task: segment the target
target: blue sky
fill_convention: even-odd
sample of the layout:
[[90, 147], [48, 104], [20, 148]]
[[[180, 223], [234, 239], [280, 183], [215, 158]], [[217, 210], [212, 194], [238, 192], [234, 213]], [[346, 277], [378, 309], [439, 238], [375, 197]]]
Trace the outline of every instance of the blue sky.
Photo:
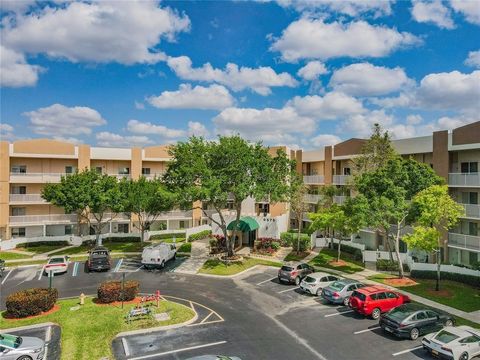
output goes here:
[[239, 133], [251, 140], [261, 140], [270, 145], [282, 144], [309, 149], [331, 144], [352, 137], [367, 137], [373, 123], [379, 122], [397, 138], [426, 135], [436, 130], [453, 128], [477, 120], [480, 107], [480, 2], [475, 0], [427, 1], [270, 1], [176, 2], [163, 1], [41, 2], [25, 1], [2, 1], [1, 54], [1, 138], [12, 141], [25, 138], [48, 137], [103, 146], [153, 145], [181, 140], [193, 134], [213, 138], [218, 134]]

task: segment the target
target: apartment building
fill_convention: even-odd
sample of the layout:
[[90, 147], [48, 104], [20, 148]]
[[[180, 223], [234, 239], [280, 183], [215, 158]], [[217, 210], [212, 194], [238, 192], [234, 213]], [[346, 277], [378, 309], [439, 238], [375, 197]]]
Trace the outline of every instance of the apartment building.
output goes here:
[[[393, 145], [397, 152], [405, 157], [411, 157], [418, 161], [430, 164], [437, 174], [444, 178], [449, 187], [452, 197], [465, 208], [465, 214], [457, 226], [445, 234], [443, 256], [445, 261], [468, 265], [480, 260], [480, 175], [479, 171], [480, 153], [480, 121], [448, 131], [438, 131], [429, 136], [404, 139], [393, 141]], [[309, 193], [305, 197], [305, 201], [311, 205], [311, 211], [315, 211], [318, 203], [321, 199], [320, 188], [326, 185], [334, 185], [337, 189], [337, 194], [334, 198], [334, 202], [341, 203], [350, 195], [351, 190], [349, 184], [352, 180], [354, 166], [353, 161], [361, 152], [365, 139], [350, 139], [341, 143], [318, 150], [302, 152], [302, 170], [304, 182], [309, 188]], [[353, 237], [352, 241], [365, 244], [367, 250], [385, 250], [385, 239], [377, 232], [369, 229], [365, 229]], [[402, 247], [405, 252], [407, 247], [403, 243]], [[305, 217], [305, 222], [310, 221]]]

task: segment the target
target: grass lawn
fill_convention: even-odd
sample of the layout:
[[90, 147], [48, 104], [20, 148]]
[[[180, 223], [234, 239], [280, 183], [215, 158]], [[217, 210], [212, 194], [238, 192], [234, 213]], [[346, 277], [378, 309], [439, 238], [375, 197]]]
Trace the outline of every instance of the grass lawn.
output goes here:
[[307, 256], [309, 255], [309, 252], [300, 252], [298, 255], [297, 252], [294, 250], [292, 250], [284, 259], [285, 262], [297, 262], [302, 260]]
[[125, 305], [125, 309], [111, 305], [97, 305], [92, 302], [93, 298], [87, 298], [84, 306], [74, 312], [69, 309], [79, 304], [77, 299], [59, 300], [60, 310], [51, 314], [35, 318], [13, 321], [0, 318], [0, 328], [3, 329], [46, 322], [50, 321], [59, 324], [62, 329], [61, 339], [62, 359], [88, 359], [113, 358], [110, 347], [113, 339], [119, 332], [143, 328], [181, 323], [190, 319], [194, 316], [194, 312], [188, 307], [168, 301], [161, 301], [159, 309], [153, 308], [156, 313], [169, 312], [170, 320], [159, 322], [149, 318], [134, 320], [128, 325], [124, 319], [125, 315], [134, 305]]
[[39, 245], [37, 246], [32, 246], [20, 248], [17, 248], [18, 250], [30, 252], [36, 254], [40, 254], [44, 253], [63, 248], [66, 245]]
[[364, 269], [363, 264], [354, 260], [350, 254], [346, 253], [341, 253], [341, 260], [343, 260], [343, 264], [339, 264], [331, 263], [336, 261], [337, 257], [337, 251], [329, 249], [323, 249], [316, 257], [309, 262], [310, 265], [328, 268], [340, 271], [351, 274], [365, 270]]
[[7, 261], [9, 260], [28, 259], [32, 257], [33, 256], [28, 255], [5, 251], [1, 251], [0, 254], [0, 259]]
[[[126, 242], [103, 242], [103, 246], [107, 247], [110, 251], [115, 252], [142, 252], [143, 247], [151, 245], [151, 243], [147, 242], [142, 243], [137, 241], [138, 242], [130, 242], [124, 241]], [[59, 252], [57, 252], [53, 255], [66, 255], [87, 254], [88, 252], [94, 246], [86, 245], [83, 245], [75, 247], [69, 248]]]
[[199, 273], [219, 275], [233, 275], [252, 267], [256, 265], [265, 265], [279, 267], [283, 266], [280, 262], [276, 262], [267, 260], [250, 258], [244, 258], [244, 260], [240, 263], [225, 264], [218, 259], [213, 259], [207, 260], [203, 266], [200, 270]]
[[[152, 242], [157, 243], [162, 242], [169, 243], [173, 243], [174, 241], [174, 239], [172, 238], [168, 238], [166, 239], [160, 239], [152, 240]], [[182, 238], [175, 238], [175, 242], [178, 243], [185, 242], [186, 240], [186, 238], [184, 237]]]
[[[435, 280], [427, 279], [412, 279], [418, 283], [418, 285], [403, 287], [400, 288], [403, 290], [428, 299], [463, 311], [470, 312], [480, 310], [480, 289], [458, 282], [447, 280], [441, 280], [439, 293], [435, 291]], [[381, 283], [385, 283], [385, 279], [391, 278], [395, 278], [396, 276], [385, 274], [382, 274], [369, 277], [370, 280], [376, 281]]]

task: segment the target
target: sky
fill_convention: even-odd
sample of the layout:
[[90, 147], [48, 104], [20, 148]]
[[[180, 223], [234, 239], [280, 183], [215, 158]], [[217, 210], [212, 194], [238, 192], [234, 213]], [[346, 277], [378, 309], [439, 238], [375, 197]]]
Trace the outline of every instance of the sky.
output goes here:
[[2, 0], [0, 35], [0, 137], [8, 141], [32, 138], [50, 138], [100, 146], [148, 146], [182, 141], [193, 135], [214, 139], [219, 135], [239, 134], [251, 141], [261, 141], [267, 145], [286, 145], [294, 148], [315, 149], [354, 137], [369, 137], [373, 123], [379, 123], [395, 138], [429, 135], [433, 131], [455, 128], [479, 120], [480, 102], [480, 0], [416, 1], [374, 0], [182, 1], [64, 1]]

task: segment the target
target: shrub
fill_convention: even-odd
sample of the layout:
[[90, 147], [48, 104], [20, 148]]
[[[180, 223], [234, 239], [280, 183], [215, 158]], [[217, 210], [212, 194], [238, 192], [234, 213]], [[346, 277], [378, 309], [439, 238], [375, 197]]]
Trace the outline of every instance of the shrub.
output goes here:
[[182, 239], [186, 238], [186, 233], [182, 232], [184, 233], [173, 233], [157, 234], [150, 236], [150, 240], [156, 240], [169, 239], [174, 237], [177, 239]]
[[226, 251], [226, 241], [223, 235], [210, 235], [209, 246], [210, 244], [211, 253], [214, 254]]
[[474, 270], [480, 270], [480, 261], [476, 261], [478, 262], [474, 262], [470, 264], [471, 268]]
[[33, 288], [16, 292], [9, 295], [6, 300], [7, 315], [14, 318], [22, 318], [30, 316], [38, 315], [44, 312], [51, 310], [54, 306], [58, 298], [58, 293], [57, 289], [37, 288]]
[[178, 249], [177, 251], [180, 252], [190, 253], [191, 252], [192, 244], [190, 243], [183, 243]]
[[275, 241], [271, 243], [271, 248], [276, 251], [280, 249], [280, 247], [281, 247], [279, 242], [277, 241]]
[[[449, 280], [458, 282], [466, 284], [480, 289], [480, 277], [476, 276], [456, 273], [446, 272], [441, 272], [440, 278], [443, 280]], [[410, 274], [411, 278], [424, 279], [433, 279], [433, 280], [437, 278], [437, 271], [416, 270], [412, 270]]]
[[139, 289], [139, 282], [135, 280], [125, 281], [123, 292], [122, 289], [122, 281], [106, 281], [100, 284], [97, 290], [97, 294], [98, 300], [102, 303], [109, 303], [117, 301], [130, 301], [134, 299], [138, 295]]
[[[285, 232], [280, 235], [282, 243], [286, 245], [290, 246], [297, 250], [297, 242], [298, 234], [296, 233], [289, 232]], [[309, 235], [302, 233], [300, 235], [300, 251], [304, 252], [305, 251], [309, 249], [311, 245], [311, 240]]]
[[140, 234], [138, 237], [136, 236], [131, 237], [133, 236], [126, 237], [128, 236], [116, 237], [110, 237], [104, 238], [103, 237], [102, 242], [140, 242], [141, 240]]
[[198, 240], [203, 239], [207, 237], [212, 234], [212, 231], [210, 230], [206, 230], [193, 234], [190, 235], [187, 240], [188, 242], [192, 242]]
[[[376, 269], [379, 271], [398, 271], [398, 261], [392, 261], [388, 259], [377, 259], [376, 265]], [[403, 266], [404, 271], [409, 272], [410, 270], [408, 264], [404, 263]]]
[[68, 246], [71, 244], [67, 241], [40, 241], [38, 242], [31, 242], [21, 243], [17, 244], [16, 248], [31, 248], [48, 245], [49, 246]]

